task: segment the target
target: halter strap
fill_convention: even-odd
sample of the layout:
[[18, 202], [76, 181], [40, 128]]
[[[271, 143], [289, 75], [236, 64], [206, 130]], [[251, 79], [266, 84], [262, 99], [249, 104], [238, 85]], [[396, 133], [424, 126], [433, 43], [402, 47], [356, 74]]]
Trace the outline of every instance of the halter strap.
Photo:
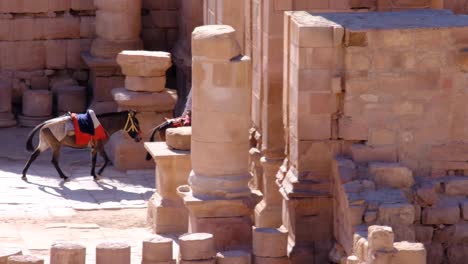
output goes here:
[[140, 133], [139, 129], [135, 126], [131, 113], [129, 111], [126, 123], [123, 130], [128, 133], [129, 132], [133, 131], [139, 133]]

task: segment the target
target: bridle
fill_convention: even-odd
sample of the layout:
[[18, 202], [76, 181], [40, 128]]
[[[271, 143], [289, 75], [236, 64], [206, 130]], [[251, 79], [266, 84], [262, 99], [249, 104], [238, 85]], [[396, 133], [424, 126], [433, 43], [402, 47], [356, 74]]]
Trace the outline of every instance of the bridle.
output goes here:
[[128, 133], [133, 132], [140, 134], [141, 132], [137, 127], [134, 122], [132, 113], [130, 112], [128, 112], [128, 115], [126, 123], [123, 129], [124, 131]]

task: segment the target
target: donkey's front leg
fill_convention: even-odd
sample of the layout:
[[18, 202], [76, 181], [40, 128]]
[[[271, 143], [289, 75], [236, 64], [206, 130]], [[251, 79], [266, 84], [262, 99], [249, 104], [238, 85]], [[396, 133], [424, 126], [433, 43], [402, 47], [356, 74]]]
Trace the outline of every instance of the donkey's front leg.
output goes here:
[[91, 150], [91, 162], [92, 160], [91, 174], [96, 181], [98, 178], [95, 172], [96, 163], [97, 159], [97, 150], [93, 147]]

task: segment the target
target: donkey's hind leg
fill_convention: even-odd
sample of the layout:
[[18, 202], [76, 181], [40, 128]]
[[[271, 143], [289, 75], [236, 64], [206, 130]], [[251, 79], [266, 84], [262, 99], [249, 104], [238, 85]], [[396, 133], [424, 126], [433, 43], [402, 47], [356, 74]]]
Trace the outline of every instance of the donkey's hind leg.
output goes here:
[[34, 162], [40, 154], [41, 152], [39, 148], [37, 148], [31, 155], [26, 164], [22, 172], [22, 180], [27, 181], [27, 172], [33, 161]]
[[62, 179], [67, 180], [68, 180], [68, 178], [63, 172], [60, 167], [58, 162], [60, 154], [61, 147], [61, 143], [58, 141], [50, 130], [51, 129], [46, 128], [45, 130], [44, 128], [44, 134], [48, 143], [52, 150], [52, 159], [51, 161], [57, 171]]

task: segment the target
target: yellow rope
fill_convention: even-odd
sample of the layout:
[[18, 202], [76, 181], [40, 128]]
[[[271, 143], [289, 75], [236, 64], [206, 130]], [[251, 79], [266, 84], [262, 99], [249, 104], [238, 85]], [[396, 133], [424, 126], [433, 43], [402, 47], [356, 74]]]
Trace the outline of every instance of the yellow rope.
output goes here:
[[129, 111], [128, 116], [126, 123], [124, 127], [124, 131], [128, 133], [128, 132], [133, 131], [138, 132], [138, 128], [135, 125], [131, 114]]

